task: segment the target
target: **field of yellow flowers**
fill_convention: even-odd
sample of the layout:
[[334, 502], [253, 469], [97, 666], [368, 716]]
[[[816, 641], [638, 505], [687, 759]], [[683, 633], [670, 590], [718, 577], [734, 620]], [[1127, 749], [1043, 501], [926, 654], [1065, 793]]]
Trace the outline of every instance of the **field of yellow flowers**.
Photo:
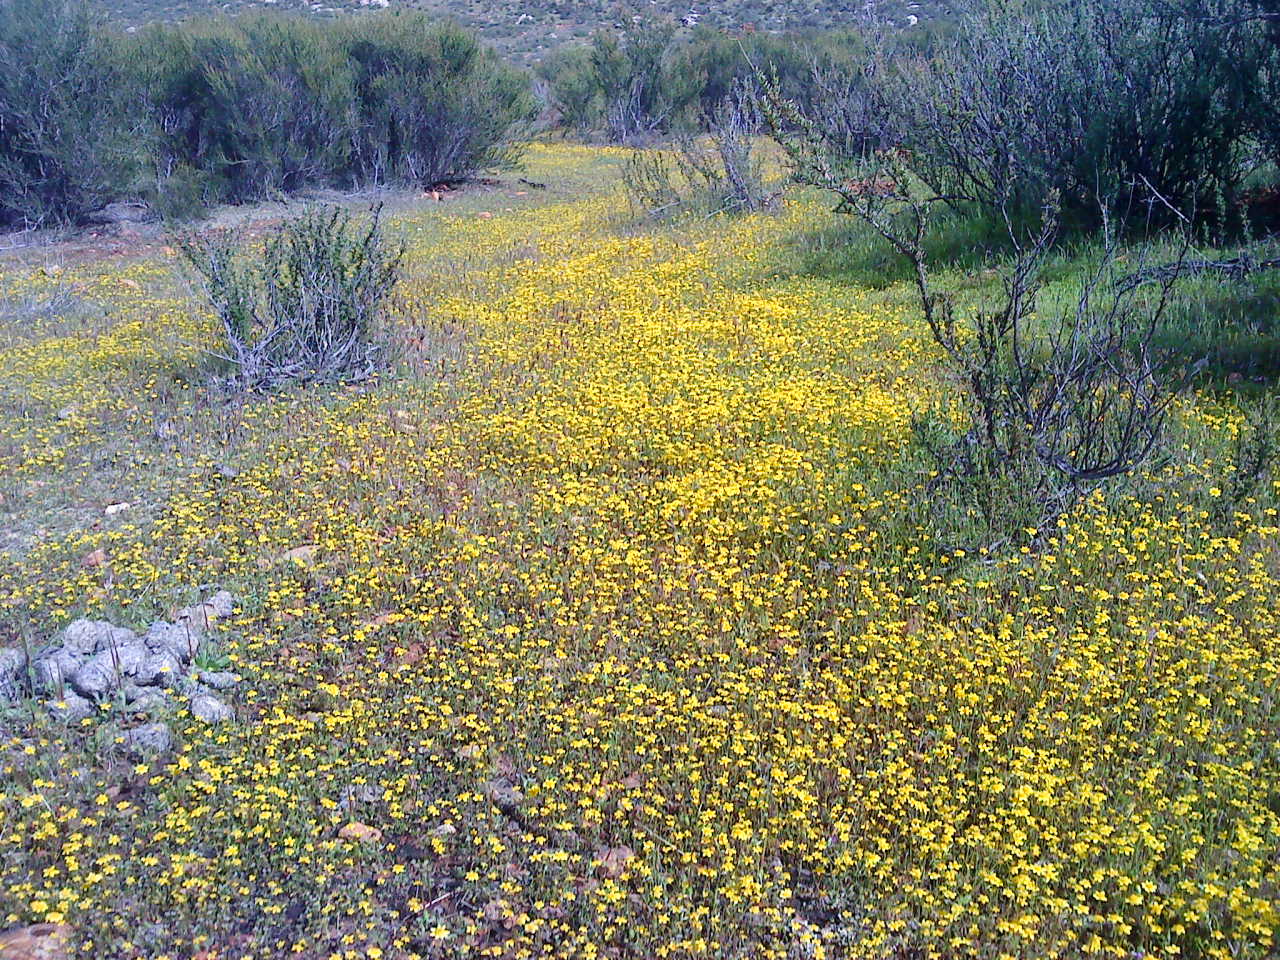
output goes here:
[[140, 762], [119, 752], [113, 736], [143, 721], [120, 703], [70, 725], [33, 706], [0, 717], [0, 928], [63, 923], [85, 957], [368, 958], [1265, 958], [1280, 949], [1280, 527], [1272, 488], [1227, 504], [1218, 466], [1240, 421], [1228, 400], [1199, 394], [1178, 410], [1178, 456], [1130, 494], [1092, 497], [1044, 539], [1044, 549], [990, 560], [940, 550], [915, 518], [923, 489], [910, 447], [912, 413], [947, 400], [931, 340], [901, 289], [865, 290], [797, 268], [794, 253], [825, 206], [799, 194], [778, 212], [739, 219], [637, 224], [611, 182], [622, 156], [606, 150], [537, 145], [527, 175], [552, 190], [490, 190], [399, 211], [412, 262], [397, 311], [398, 371], [371, 385], [224, 402], [207, 393], [199, 365], [213, 326], [164, 254], [84, 258], [58, 268], [5, 262], [0, 291], [11, 304], [70, 288], [76, 306], [0, 320], [0, 644], [38, 644], [80, 614], [137, 627], [217, 587], [231, 590], [240, 606], [203, 666], [239, 672], [235, 722], [207, 725], [175, 703], [173, 752]]

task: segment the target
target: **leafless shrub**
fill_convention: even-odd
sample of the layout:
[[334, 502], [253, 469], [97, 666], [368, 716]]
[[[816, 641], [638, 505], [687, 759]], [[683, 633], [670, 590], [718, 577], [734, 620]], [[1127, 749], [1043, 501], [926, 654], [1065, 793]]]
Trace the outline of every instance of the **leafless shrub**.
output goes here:
[[687, 134], [678, 138], [674, 155], [637, 151], [624, 167], [624, 183], [633, 203], [652, 216], [660, 216], [682, 208], [699, 208], [711, 214], [758, 211], [771, 205], [778, 197], [766, 184], [757, 142], [762, 130], [762, 120], [755, 93], [745, 85], [738, 85], [731, 96], [722, 101], [704, 120], [705, 138]]
[[1035, 316], [1043, 266], [1056, 235], [1059, 218], [1058, 195], [1050, 189], [1037, 228], [1029, 233], [1016, 228], [1007, 200], [994, 205], [1005, 224], [1015, 256], [995, 305], [961, 313], [952, 294], [935, 286], [926, 252], [933, 210], [950, 199], [922, 188], [901, 151], [879, 151], [860, 164], [836, 166], [820, 131], [774, 91], [767, 93], [767, 114], [799, 181], [831, 190], [839, 198], [838, 211], [859, 217], [909, 262], [925, 320], [962, 392], [969, 420], [958, 436], [943, 429], [926, 436], [937, 463], [933, 489], [939, 507], [966, 547], [994, 549], [1017, 537], [1019, 530], [1037, 531], [1055, 521], [1085, 492], [1146, 462], [1157, 448], [1171, 402], [1189, 374], [1177, 378], [1153, 355], [1152, 344], [1180, 269], [1161, 278], [1156, 296], [1141, 295], [1137, 286], [1118, 287], [1112, 274], [1116, 244], [1109, 238], [1099, 269], [1083, 284], [1073, 311], [1041, 322]]
[[357, 224], [342, 208], [314, 207], [284, 222], [265, 238], [260, 261], [249, 259], [241, 237], [207, 235], [179, 239], [178, 246], [199, 277], [226, 335], [226, 354], [214, 354], [231, 367], [231, 382], [246, 389], [271, 389], [289, 382], [346, 381], [364, 379], [376, 369], [380, 349], [373, 336], [401, 274], [404, 248], [385, 239], [377, 207], [366, 225]]
[[833, 65], [814, 62], [811, 77], [812, 118], [822, 132], [829, 149], [849, 158], [864, 158], [879, 150], [892, 148], [902, 140], [899, 117], [903, 109], [901, 103], [890, 103], [906, 94], [901, 85], [892, 75], [889, 55], [874, 46], [867, 55], [853, 64]]

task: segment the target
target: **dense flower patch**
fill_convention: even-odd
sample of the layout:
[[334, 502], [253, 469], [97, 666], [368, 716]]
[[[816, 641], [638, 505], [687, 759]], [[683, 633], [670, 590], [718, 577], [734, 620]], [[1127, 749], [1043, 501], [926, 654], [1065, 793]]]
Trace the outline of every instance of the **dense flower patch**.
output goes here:
[[[370, 388], [211, 406], [187, 382], [203, 323], [154, 265], [108, 265], [80, 280], [115, 298], [107, 327], [14, 345], [0, 358], [7, 511], [46, 503], [46, 485], [88, 483], [115, 462], [154, 505], [122, 522], [39, 536], [0, 566], [0, 606], [12, 632], [50, 630], [81, 611], [143, 622], [205, 583], [228, 585], [243, 602], [222, 654], [247, 680], [230, 726], [176, 717], [177, 752], [139, 765], [43, 716], [9, 717], [0, 765], [0, 922], [67, 922], [90, 955], [244, 957], [1263, 957], [1274, 953], [1279, 900], [1280, 536], [1273, 490], [1223, 511], [1211, 457], [1238, 418], [1203, 396], [1180, 412], [1191, 453], [1167, 467], [1163, 484], [1085, 503], [1034, 553], [987, 561], [937, 550], [914, 520], [920, 478], [905, 468], [911, 415], [942, 396], [926, 331], [895, 298], [781, 270], [775, 256], [817, 213], [801, 200], [777, 215], [640, 232], [613, 229], [623, 202], [600, 192], [486, 217], [406, 218], [416, 268], [404, 297], [405, 375]], [[538, 150], [535, 176], [588, 156]]]

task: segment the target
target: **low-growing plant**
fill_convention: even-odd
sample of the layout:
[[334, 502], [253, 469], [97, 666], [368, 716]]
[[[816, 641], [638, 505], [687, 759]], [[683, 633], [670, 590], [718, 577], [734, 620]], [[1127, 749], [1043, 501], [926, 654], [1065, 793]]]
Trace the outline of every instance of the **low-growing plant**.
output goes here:
[[1234, 435], [1231, 450], [1231, 462], [1227, 472], [1226, 496], [1223, 501], [1224, 508], [1240, 509], [1250, 497], [1266, 486], [1264, 482], [1271, 476], [1280, 453], [1280, 404], [1274, 395], [1269, 394], [1259, 398], [1246, 409], [1244, 421]]
[[209, 234], [179, 239], [179, 248], [199, 278], [225, 333], [225, 351], [213, 354], [229, 366], [231, 383], [246, 389], [271, 389], [290, 382], [353, 381], [367, 378], [376, 370], [381, 352], [375, 334], [386, 315], [389, 300], [400, 277], [404, 248], [384, 235], [379, 208], [374, 208], [367, 223], [359, 223], [339, 207], [312, 207], [282, 223], [266, 237], [259, 257], [251, 256], [241, 237]]

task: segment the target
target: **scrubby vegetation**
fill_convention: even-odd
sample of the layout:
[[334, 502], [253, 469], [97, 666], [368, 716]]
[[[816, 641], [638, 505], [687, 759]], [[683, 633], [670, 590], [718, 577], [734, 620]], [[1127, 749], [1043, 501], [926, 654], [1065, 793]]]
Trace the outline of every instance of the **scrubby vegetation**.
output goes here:
[[261, 252], [246, 248], [245, 238], [204, 234], [181, 239], [180, 246], [222, 324], [225, 340], [212, 355], [228, 367], [233, 385], [251, 389], [275, 387], [286, 383], [327, 381], [350, 382], [367, 378], [378, 368], [380, 345], [375, 338], [384, 331], [389, 301], [400, 278], [403, 250], [384, 237], [378, 208], [367, 225], [357, 224], [341, 207], [309, 209], [273, 229], [263, 242]]
[[[394, 200], [372, 222], [331, 209], [249, 227], [233, 244], [196, 229], [175, 249], [67, 254], [61, 268], [0, 260], [0, 506], [0, 925], [62, 937], [84, 956], [217, 958], [830, 958], [1267, 960], [1280, 950], [1280, 414], [1280, 254], [1273, 234], [1275, 10], [1268, 0], [1050, 0], [961, 10], [949, 35], [744, 39], [643, 21], [603, 34], [540, 76], [576, 134], [631, 145], [586, 147], [555, 136], [528, 144], [521, 178]], [[345, 149], [353, 181], [422, 178], [417, 157], [447, 153], [411, 104], [419, 45], [381, 17], [342, 25], [257, 18], [111, 40], [200, 53], [238, 82], [200, 102], [241, 103], [249, 127], [293, 116], [306, 149], [234, 155], [279, 190], [316, 182]], [[173, 678], [38, 690], [27, 674], [68, 650], [76, 617], [103, 619], [92, 631], [173, 629], [213, 595], [221, 610]], [[194, 185], [236, 183], [228, 142], [183, 136], [185, 119], [164, 128]], [[314, 113], [351, 89], [363, 120], [335, 142]], [[219, 347], [240, 385], [280, 389], [218, 390], [206, 366]], [[436, 63], [472, 41], [442, 29]], [[172, 268], [184, 250], [209, 300]], [[153, 78], [188, 55], [153, 55]]]
[[[565, 45], [586, 42], [600, 29], [621, 29], [635, 16], [653, 16], [735, 32], [763, 33], [821, 29], [847, 29], [851, 24], [872, 22], [907, 30], [915, 23], [929, 25], [946, 22], [953, 4], [945, 0], [722, 0], [709, 4], [691, 4], [684, 0], [533, 0], [518, 3], [495, 0], [386, 0], [391, 9], [418, 9], [438, 18], [454, 18], [515, 59], [534, 62]], [[188, 18], [216, 11], [259, 12], [268, 4], [325, 18], [345, 17], [366, 7], [382, 6], [381, 0], [328, 0], [313, 3], [297, 0], [121, 0], [104, 0], [99, 4], [115, 21], [135, 25]]]
[[76, 222], [112, 200], [146, 200], [167, 216], [191, 216], [212, 203], [254, 200], [317, 186], [347, 187], [396, 183], [427, 185], [467, 178], [482, 169], [509, 164], [519, 151], [515, 135], [535, 109], [526, 78], [501, 63], [469, 33], [413, 13], [377, 14], [338, 24], [270, 14], [157, 26], [128, 36], [107, 33], [79, 0], [27, 0], [6, 6], [0, 25], [0, 224], [23, 226]]
[[[193, 386], [212, 322], [177, 293], [163, 262], [89, 262], [54, 279], [10, 267], [5, 288], [15, 304], [55, 281], [111, 308], [95, 327], [16, 345], [4, 355], [5, 505], [47, 531], [9, 553], [1, 578], [5, 631], [38, 639], [80, 612], [143, 626], [210, 580], [232, 588], [242, 608], [211, 650], [242, 677], [235, 721], [210, 726], [172, 707], [173, 753], [111, 760], [120, 749], [31, 710], [7, 718], [1, 911], [6, 923], [63, 922], [97, 952], [238, 957], [296, 950], [303, 955], [822, 956], [960, 955], [1265, 957], [1273, 952], [1276, 917], [1276, 651], [1280, 489], [1273, 459], [1255, 471], [1259, 417], [1239, 385], [1203, 383], [1169, 408], [1170, 458], [1075, 503], [1032, 550], [968, 556], [943, 540], [920, 508], [929, 499], [928, 454], [914, 439], [913, 414], [954, 393], [909, 284], [850, 280], [877, 268], [878, 247], [819, 194], [797, 193], [779, 213], [637, 225], [613, 182], [628, 152], [535, 147], [528, 176], [571, 191], [478, 193], [408, 214], [402, 373], [362, 389], [318, 387], [210, 412]], [[97, 527], [79, 518], [96, 497], [139, 505]], [[1207, 277], [1181, 289], [1206, 315], [1226, 288]], [[126, 731], [151, 720], [114, 701], [98, 708]], [[1088, 262], [1050, 262], [1049, 295]], [[977, 277], [964, 298], [996, 295], [999, 281]], [[934, 261], [948, 284], [968, 270], [955, 258]]]

